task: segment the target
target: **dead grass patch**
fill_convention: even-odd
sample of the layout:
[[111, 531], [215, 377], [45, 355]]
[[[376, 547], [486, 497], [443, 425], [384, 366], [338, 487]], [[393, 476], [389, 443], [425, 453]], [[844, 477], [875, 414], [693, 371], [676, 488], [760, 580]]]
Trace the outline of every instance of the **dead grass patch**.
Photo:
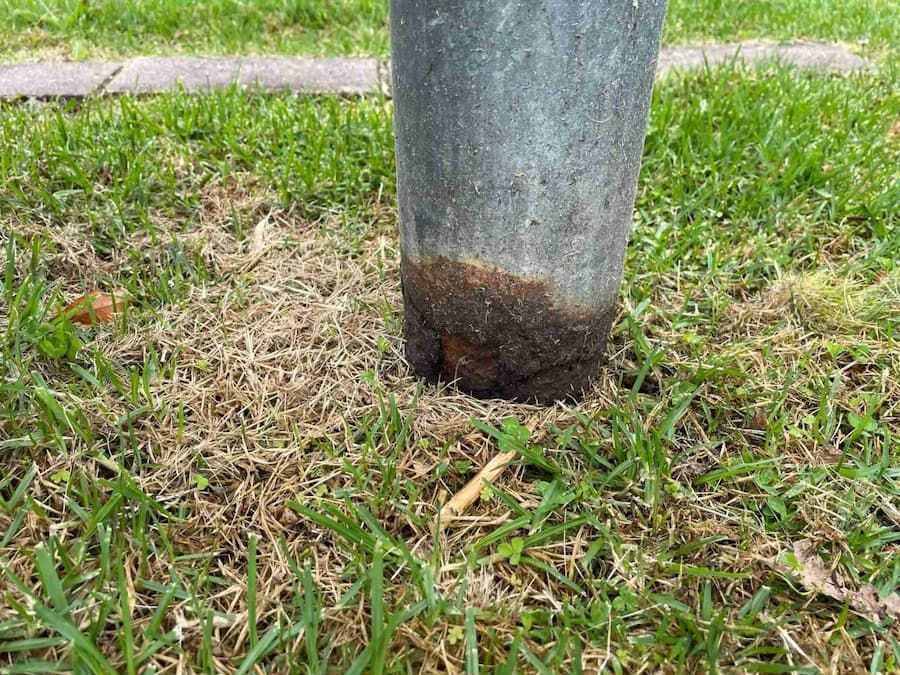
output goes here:
[[[216, 667], [228, 673], [248, 650], [246, 575], [248, 536], [260, 534], [258, 622], [267, 626], [285, 617], [296, 583], [288, 559], [309, 561], [327, 609], [324, 616], [336, 647], [366, 641], [368, 616], [363, 598], [339, 609], [337, 604], [354, 582], [354, 553], [331, 531], [299, 517], [286, 502], [343, 504], [341, 493], [368, 503], [384, 528], [425, 559], [438, 545], [435, 587], [445, 598], [464, 590], [465, 605], [490, 611], [495, 644], [509, 643], [524, 615], [532, 611], [561, 612], [573, 598], [572, 589], [538, 568], [513, 565], [495, 553], [471, 568], [461, 556], [475, 541], [514, 519], [504, 502], [488, 495], [436, 538], [429, 526], [444, 500], [466, 482], [466, 473], [451, 466], [466, 461], [476, 470], [498, 451], [494, 442], [470, 423], [516, 417], [574, 477], [591, 471], [583, 454], [554, 447], [554, 431], [596, 419], [604, 429], [612, 410], [640, 415], [635, 434], [651, 436], [673, 406], [672, 391], [656, 391], [656, 404], [639, 412], [617, 376], [640, 369], [631, 338], [618, 335], [609, 366], [582, 405], [545, 407], [472, 399], [447, 386], [422, 388], [403, 360], [397, 243], [390, 226], [375, 229], [350, 256], [334, 222], [304, 222], [246, 195], [238, 199], [242, 213], [253, 213], [254, 228], [239, 237], [229, 224], [233, 203], [226, 187], [206, 194], [198, 228], [171, 235], [171, 240], [195, 253], [211, 270], [211, 281], [192, 287], [180, 302], [144, 316], [121, 332], [97, 331], [96, 344], [114, 364], [144, 364], [153, 350], [165, 373], [151, 381], [148, 411], [132, 420], [130, 432], [148, 467], [133, 477], [143, 492], [180, 518], [166, 529], [179, 554], [204, 554], [207, 573], [220, 579], [207, 603], [222, 615], [213, 628]], [[664, 513], [644, 500], [639, 486], [583, 497], [616, 535], [616, 544], [586, 567], [581, 560], [602, 534], [587, 523], [529, 552], [548, 568], [580, 584], [600, 603], [591, 580], [611, 579], [638, 594], [667, 592], [692, 605], [703, 593], [701, 580], [674, 572], [666, 548], [684, 541], [712, 541], [677, 561], [733, 575], [715, 582], [715, 596], [734, 614], [772, 574], [792, 542], [767, 530], [760, 515], [764, 505], [749, 473], [724, 486], [690, 482], [730, 463], [764, 439], [770, 420], [735, 411], [729, 443], [716, 444], [700, 408], [689, 408], [669, 439], [671, 475], [687, 483], [669, 486]], [[745, 371], [757, 382], [760, 407], [769, 406], [784, 383], [772, 380], [771, 355], [791, 364], [831, 331], [865, 333], [870, 309], [897, 289], [890, 282], [877, 289], [832, 288], [819, 277], [786, 279], [762, 295], [733, 308], [730, 340], [712, 341], [709, 350], [743, 350]], [[104, 449], [114, 453], [123, 431], [114, 422], [132, 411], [112, 390], [79, 403], [93, 423], [94, 446], [74, 445], [69, 456], [39, 456], [34, 496], [46, 509], [44, 518], [29, 517], [17, 538], [18, 551], [5, 560], [19, 575], [28, 576], [28, 549], [51, 534], [64, 538], [75, 523], [67, 511], [64, 486], [50, 478], [61, 469], [75, 466], [97, 478], [116, 476], [116, 463], [103, 460]], [[853, 643], [825, 616], [813, 615], [760, 641], [784, 644], [799, 662], [851, 672]], [[456, 623], [405, 624], [391, 642], [395, 659], [411, 658], [425, 672], [458, 672], [464, 666], [463, 642], [449, 638]], [[127, 259], [100, 262], [76, 233], [55, 232], [51, 268], [68, 279], [63, 288], [81, 287]], [[128, 555], [136, 631], [149, 622], [160, 596], [141, 581], [168, 581], [171, 561], [163, 551], [133, 549]], [[857, 488], [847, 480], [847, 491], [813, 489], [796, 506], [800, 518], [826, 541], [841, 542], [845, 508]], [[165, 622], [180, 634], [180, 657], [164, 652], [151, 660], [160, 672], [184, 672], [204, 629], [190, 601], [178, 599], [170, 607]], [[824, 449], [784, 429], [782, 481], [790, 481]], [[499, 479], [504, 490], [526, 510], [541, 505], [540, 481], [519, 465]], [[789, 423], [815, 411], [815, 394], [799, 385], [788, 390]], [[710, 407], [729, 406], [728, 381], [700, 387], [697, 400]], [[148, 265], [159, 264], [160, 239], [136, 235], [131, 241]], [[412, 597], [401, 565], [391, 580], [391, 603], [398, 605]], [[392, 409], [408, 416], [408, 436], [399, 442], [385, 429]], [[584, 665], [605, 663], [616, 647], [593, 645], [584, 650]], [[379, 497], [380, 483], [425, 485], [410, 502], [393, 488]], [[895, 418], [899, 398], [896, 381], [884, 379], [882, 393]], [[679, 338], [658, 320], [652, 328], [661, 343]], [[614, 441], [603, 434], [592, 438], [594, 452], [604, 453]], [[873, 335], [866, 342], [875, 351], [891, 348]], [[883, 511], [897, 525], [897, 508], [885, 504]], [[813, 337], [808, 325], [819, 320], [822, 329]]]

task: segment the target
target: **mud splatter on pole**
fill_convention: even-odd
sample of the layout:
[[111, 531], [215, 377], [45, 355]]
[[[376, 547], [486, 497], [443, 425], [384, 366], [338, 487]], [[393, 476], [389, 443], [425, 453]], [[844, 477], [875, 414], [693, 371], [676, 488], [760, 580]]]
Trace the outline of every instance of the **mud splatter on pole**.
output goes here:
[[577, 396], [589, 383], [602, 362], [620, 284], [666, 0], [391, 0], [392, 61], [407, 356], [418, 373], [432, 380], [453, 380], [475, 395], [546, 401]]

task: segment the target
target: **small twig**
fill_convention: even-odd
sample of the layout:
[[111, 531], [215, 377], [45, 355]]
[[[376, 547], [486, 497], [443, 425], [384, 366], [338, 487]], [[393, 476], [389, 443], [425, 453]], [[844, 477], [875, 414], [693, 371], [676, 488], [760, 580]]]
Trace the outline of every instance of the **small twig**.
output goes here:
[[509, 451], [495, 456], [458, 492], [441, 508], [441, 516], [442, 522], [462, 514], [479, 496], [486, 483], [493, 482], [500, 475], [510, 462], [517, 457], [516, 451]]

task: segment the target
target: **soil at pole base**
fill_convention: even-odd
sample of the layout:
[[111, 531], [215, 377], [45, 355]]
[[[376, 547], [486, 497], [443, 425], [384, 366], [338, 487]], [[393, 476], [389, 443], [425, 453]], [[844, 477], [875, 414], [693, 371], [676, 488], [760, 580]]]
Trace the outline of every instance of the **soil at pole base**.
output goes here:
[[438, 257], [424, 260], [402, 259], [401, 273], [406, 317], [404, 328], [407, 356], [417, 373], [430, 381], [455, 381], [460, 388], [476, 396], [551, 403], [558, 400], [577, 400], [590, 383], [605, 359], [605, 351], [615, 307], [595, 309], [566, 306], [554, 299], [547, 284], [539, 280], [524, 278], [473, 262]]

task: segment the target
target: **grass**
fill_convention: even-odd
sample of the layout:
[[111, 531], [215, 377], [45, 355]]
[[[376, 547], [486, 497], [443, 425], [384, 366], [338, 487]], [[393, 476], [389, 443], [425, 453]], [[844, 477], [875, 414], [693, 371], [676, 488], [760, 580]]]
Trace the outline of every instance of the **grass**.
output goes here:
[[[387, 0], [253, 0], [225, 0], [216, 2], [185, 0], [18, 0], [0, 5], [0, 24], [6, 28], [0, 36], [0, 58], [17, 61], [40, 58], [100, 59], [143, 54], [196, 53], [202, 54], [267, 53], [333, 55], [388, 55]], [[668, 43], [745, 39], [793, 40], [798, 38], [849, 43], [853, 49], [880, 61], [895, 53], [900, 37], [893, 0], [671, 0], [664, 40]]]
[[17, 0], [0, 5], [0, 23], [6, 27], [0, 38], [0, 55], [7, 59], [20, 60], [37, 57], [82, 59], [113, 58], [127, 55], [185, 53], [196, 54], [269, 53], [332, 55], [385, 54], [389, 51], [386, 25], [387, 9], [385, 0], [218, 0], [91, 0]]
[[670, 0], [663, 41], [671, 44], [711, 41], [733, 41], [741, 39], [767, 39], [781, 41], [791, 41], [799, 39], [847, 43], [851, 49], [875, 60], [883, 60], [895, 55], [900, 41], [900, 29], [892, 18], [896, 8], [891, 0], [851, 0], [843, 2], [839, 0]]
[[[0, 108], [0, 239], [4, 297], [0, 307], [0, 667], [5, 672], [408, 672], [548, 672], [607, 671], [894, 672], [900, 667], [899, 622], [816, 592], [804, 580], [797, 542], [808, 542], [854, 589], [869, 584], [885, 599], [900, 586], [900, 380], [897, 90], [887, 71], [831, 79], [772, 66], [759, 70], [726, 67], [667, 78], [656, 89], [610, 365], [584, 404], [547, 408], [479, 400], [416, 382], [402, 358], [390, 102], [262, 96], [238, 92]], [[501, 448], [517, 450], [521, 460], [489, 488], [466, 517], [435, 529], [437, 508]], [[125, 288], [134, 299], [114, 325], [88, 328], [50, 319], [67, 300], [96, 288]], [[46, 341], [65, 340], [67, 354], [47, 348]]]

